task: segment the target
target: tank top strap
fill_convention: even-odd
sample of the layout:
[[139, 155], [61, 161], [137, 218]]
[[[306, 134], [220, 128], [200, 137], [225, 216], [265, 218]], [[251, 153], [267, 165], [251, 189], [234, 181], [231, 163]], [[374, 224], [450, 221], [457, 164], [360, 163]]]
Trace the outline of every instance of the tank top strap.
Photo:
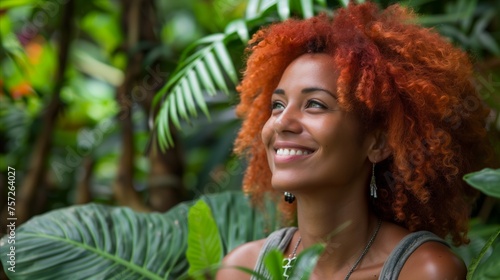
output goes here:
[[419, 231], [410, 234], [404, 237], [394, 249], [391, 253], [388, 258], [385, 262], [380, 275], [379, 279], [384, 280], [397, 280], [400, 273], [405, 263], [411, 254], [421, 245], [426, 242], [434, 241], [439, 242], [449, 247], [451, 246], [445, 241], [441, 238], [434, 234], [428, 231]]
[[[295, 227], [286, 227], [288, 228], [283, 228], [272, 233], [268, 236], [263, 246], [260, 251], [256, 264], [255, 268], [254, 270], [260, 274], [266, 277], [266, 279], [271, 279], [270, 275], [265, 267], [264, 262], [264, 258], [267, 253], [273, 249], [276, 249], [284, 252], [288, 246], [292, 239], [294, 234], [298, 229]], [[253, 275], [250, 280], [257, 280]]]

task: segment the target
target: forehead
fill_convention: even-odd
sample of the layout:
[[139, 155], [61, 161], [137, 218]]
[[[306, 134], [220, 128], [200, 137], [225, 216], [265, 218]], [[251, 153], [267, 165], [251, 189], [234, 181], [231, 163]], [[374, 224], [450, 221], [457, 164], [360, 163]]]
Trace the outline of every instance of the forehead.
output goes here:
[[338, 76], [338, 71], [331, 56], [321, 53], [315, 53], [311, 54], [305, 54], [292, 61], [287, 67], [283, 73], [277, 88], [298, 87], [320, 87], [328, 89], [335, 93], [336, 87], [336, 83]]

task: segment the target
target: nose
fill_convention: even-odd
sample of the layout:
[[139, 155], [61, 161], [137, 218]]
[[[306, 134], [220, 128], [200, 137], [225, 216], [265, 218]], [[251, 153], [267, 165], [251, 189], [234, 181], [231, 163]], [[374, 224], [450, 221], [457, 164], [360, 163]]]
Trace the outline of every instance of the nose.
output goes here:
[[289, 106], [281, 112], [276, 118], [273, 124], [274, 130], [278, 133], [287, 133], [285, 132], [293, 133], [297, 133], [295, 134], [301, 133], [302, 129], [300, 109], [299, 111], [291, 106]]

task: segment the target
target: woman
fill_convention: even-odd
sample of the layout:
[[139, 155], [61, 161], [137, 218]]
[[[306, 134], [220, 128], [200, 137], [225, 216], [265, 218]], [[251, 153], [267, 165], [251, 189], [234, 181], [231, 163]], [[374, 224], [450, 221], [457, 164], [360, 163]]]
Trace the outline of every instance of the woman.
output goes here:
[[250, 279], [250, 275], [233, 268], [240, 265], [266, 274], [261, 258], [270, 248], [278, 248], [285, 253], [284, 268], [294, 265], [292, 259], [304, 249], [318, 242], [326, 242], [326, 248], [313, 272], [312, 279], [465, 279], [466, 267], [441, 238], [450, 237], [456, 246], [468, 242], [466, 235], [471, 201], [476, 193], [461, 180], [464, 174], [481, 168], [487, 155], [484, 122], [488, 112], [480, 102], [471, 79], [471, 65], [466, 55], [433, 31], [413, 24], [414, 16], [407, 10], [397, 5], [381, 10], [371, 3], [359, 5], [352, 4], [336, 13], [333, 20], [324, 15], [303, 21], [291, 20], [260, 30], [252, 39], [244, 78], [239, 88], [242, 99], [236, 111], [244, 120], [234, 151], [249, 158], [249, 165], [244, 178], [244, 189], [257, 202], [265, 192], [273, 190], [285, 194], [283, 209], [288, 218], [296, 217], [298, 227], [279, 230], [266, 239], [247, 243], [237, 248], [224, 259], [224, 268], [218, 272], [217, 279]]

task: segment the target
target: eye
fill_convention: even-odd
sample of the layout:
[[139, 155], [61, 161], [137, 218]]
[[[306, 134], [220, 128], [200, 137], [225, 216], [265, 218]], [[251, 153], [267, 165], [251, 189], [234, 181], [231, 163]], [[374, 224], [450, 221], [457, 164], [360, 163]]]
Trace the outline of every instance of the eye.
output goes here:
[[318, 101], [314, 100], [309, 100], [306, 105], [306, 108], [312, 108], [327, 109], [327, 106], [326, 106], [322, 103]]
[[280, 101], [272, 101], [271, 108], [273, 110], [281, 110], [285, 109], [285, 108], [284, 104]]

